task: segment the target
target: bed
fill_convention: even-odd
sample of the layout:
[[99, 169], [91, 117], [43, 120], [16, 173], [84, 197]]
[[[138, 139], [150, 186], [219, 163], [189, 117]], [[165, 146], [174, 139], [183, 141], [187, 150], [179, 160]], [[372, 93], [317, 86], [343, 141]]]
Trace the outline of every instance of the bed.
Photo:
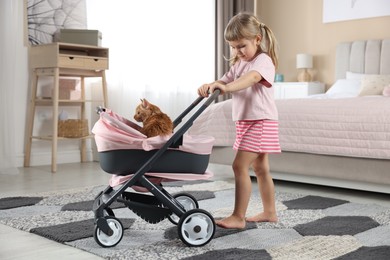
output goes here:
[[[270, 154], [270, 165], [272, 174], [275, 179], [386, 193], [390, 193], [390, 39], [384, 40], [364, 40], [340, 43], [336, 49], [336, 65], [335, 82], [325, 94], [315, 95], [302, 99], [292, 99], [276, 100], [279, 114], [281, 154]], [[194, 123], [189, 133], [212, 135], [216, 138], [210, 161], [212, 163], [231, 165], [234, 155], [232, 147], [235, 135], [234, 124], [231, 119], [231, 99], [211, 105]]]

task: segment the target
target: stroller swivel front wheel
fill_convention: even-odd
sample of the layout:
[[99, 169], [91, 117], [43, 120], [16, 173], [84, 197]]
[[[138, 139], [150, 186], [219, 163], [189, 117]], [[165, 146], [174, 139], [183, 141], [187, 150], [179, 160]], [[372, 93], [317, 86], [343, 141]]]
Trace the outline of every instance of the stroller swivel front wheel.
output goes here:
[[107, 216], [109, 217], [105, 217], [108, 225], [111, 228], [112, 232], [113, 230], [112, 235], [108, 235], [103, 232], [97, 225], [95, 225], [94, 236], [95, 241], [101, 246], [104, 247], [113, 247], [117, 245], [121, 240], [123, 236], [123, 226], [121, 222], [117, 219], [115, 217]]
[[[192, 209], [196, 209], [199, 208], [199, 205], [195, 197], [187, 193], [178, 193], [173, 196], [184, 208], [187, 212], [188, 211]], [[180, 219], [176, 214], [172, 213], [168, 218], [170, 222], [176, 225], [178, 224]]]
[[105, 216], [110, 216], [115, 217], [115, 215], [112, 209], [111, 208], [107, 208], [103, 210], [104, 217]]
[[197, 247], [205, 245], [210, 242], [214, 235], [215, 231], [215, 223], [213, 218], [210, 213], [204, 210], [200, 209], [193, 209], [184, 213], [179, 222], [178, 227], [179, 238], [186, 244], [190, 246], [195, 246]]

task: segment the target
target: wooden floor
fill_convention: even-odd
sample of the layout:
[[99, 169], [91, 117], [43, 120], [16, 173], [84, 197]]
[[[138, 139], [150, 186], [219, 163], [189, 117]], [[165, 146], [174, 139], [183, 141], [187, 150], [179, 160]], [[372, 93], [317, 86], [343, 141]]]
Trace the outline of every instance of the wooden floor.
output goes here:
[[[11, 174], [0, 174], [0, 197], [19, 196], [32, 194], [37, 192], [54, 191], [64, 190], [89, 186], [102, 185], [108, 184], [109, 175], [101, 170], [99, 164], [95, 162], [84, 163], [64, 164], [58, 165], [58, 169], [56, 173], [51, 173], [51, 166], [44, 166], [24, 168], [18, 168], [19, 173]], [[61, 260], [70, 259], [102, 259], [99, 257], [75, 248], [51, 241], [30, 233], [17, 230], [0, 224], [0, 259], [4, 260], [9, 259], [53, 259], [60, 258]], [[374, 203], [390, 207], [390, 195], [358, 191], [303, 184], [289, 182], [275, 181], [276, 190], [304, 194], [312, 194], [343, 199], [361, 203]], [[233, 182], [234, 181], [232, 172], [229, 166], [210, 164], [209, 168], [214, 174], [214, 179], [221, 179]]]

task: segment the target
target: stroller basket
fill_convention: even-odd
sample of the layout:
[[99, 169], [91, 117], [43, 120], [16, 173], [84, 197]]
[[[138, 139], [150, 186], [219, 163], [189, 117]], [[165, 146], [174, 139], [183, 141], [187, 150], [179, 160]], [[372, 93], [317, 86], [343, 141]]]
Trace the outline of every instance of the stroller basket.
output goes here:
[[[100, 113], [100, 119], [95, 125], [92, 131], [95, 135], [95, 139], [99, 154], [101, 168], [108, 173], [119, 175], [129, 175], [135, 173], [148, 159], [153, 157], [163, 146], [169, 140], [170, 136], [159, 136], [148, 138], [138, 131], [139, 126], [109, 110], [106, 109]], [[178, 139], [179, 141], [170, 146], [151, 166], [147, 172], [184, 173], [203, 174], [207, 167], [214, 140], [212, 136], [190, 136], [185, 134]]]
[[[143, 219], [151, 223], [156, 223], [167, 218], [174, 224], [178, 226], [178, 234], [180, 239], [189, 246], [202, 246], [211, 241], [215, 232], [215, 223], [211, 214], [204, 210], [200, 209], [197, 201], [191, 194], [183, 193], [172, 195], [165, 190], [160, 181], [155, 182], [154, 172], [160, 179], [164, 174], [171, 177], [176, 175], [178, 180], [184, 176], [190, 176], [189, 180], [203, 179], [212, 175], [205, 174], [214, 141], [214, 137], [204, 136], [189, 136], [186, 132], [192, 125], [194, 121], [219, 95], [220, 91], [216, 90], [171, 136], [147, 138], [139, 132], [139, 126], [107, 109], [99, 108], [100, 119], [95, 125], [92, 131], [95, 135], [95, 139], [99, 154], [101, 167], [105, 172], [123, 176], [126, 180], [116, 187], [109, 186], [95, 198], [93, 209], [95, 216], [95, 228], [94, 237], [96, 242], [103, 247], [111, 247], [117, 245], [123, 237], [123, 226], [110, 207], [113, 202], [123, 203], [127, 207]], [[200, 104], [204, 97], [198, 97], [192, 104], [173, 121], [175, 129], [191, 111]], [[146, 194], [131, 192], [126, 189], [130, 187], [140, 187], [152, 194]]]
[[[92, 130], [95, 135], [95, 139], [99, 154], [100, 163], [101, 167], [105, 172], [118, 175], [129, 175], [134, 173], [139, 169], [151, 158], [157, 153], [162, 150], [162, 154], [157, 156], [158, 158], [149, 166], [148, 172], [182, 173], [203, 174], [207, 168], [211, 151], [214, 142], [214, 138], [210, 136], [190, 136], [183, 133], [183, 128], [188, 129], [193, 123], [184, 126], [171, 136], [159, 136], [148, 138], [138, 131], [140, 127], [134, 123], [120, 116], [108, 109], [100, 109], [100, 119], [95, 125]], [[182, 114], [174, 123], [176, 126], [184, 115]], [[164, 146], [165, 143], [169, 143], [169, 146]]]

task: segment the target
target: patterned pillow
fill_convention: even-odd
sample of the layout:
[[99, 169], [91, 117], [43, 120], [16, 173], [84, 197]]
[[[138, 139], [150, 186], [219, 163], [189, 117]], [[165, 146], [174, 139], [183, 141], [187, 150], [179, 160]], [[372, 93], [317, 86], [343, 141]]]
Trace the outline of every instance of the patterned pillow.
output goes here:
[[366, 75], [362, 77], [361, 86], [360, 93], [359, 91], [359, 96], [376, 95], [382, 95], [384, 88], [390, 84], [390, 75]]

